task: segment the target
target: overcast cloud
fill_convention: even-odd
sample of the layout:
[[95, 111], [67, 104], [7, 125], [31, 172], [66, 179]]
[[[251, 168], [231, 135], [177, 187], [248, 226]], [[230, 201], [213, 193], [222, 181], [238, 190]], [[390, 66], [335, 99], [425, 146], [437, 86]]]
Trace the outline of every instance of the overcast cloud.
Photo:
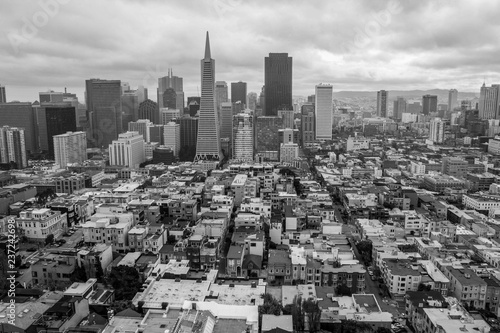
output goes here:
[[111, 0], [102, 1], [56, 0], [27, 1], [1, 0], [0, 5], [0, 83], [6, 86], [8, 100], [35, 101], [39, 91], [53, 90], [61, 91], [66, 87], [83, 101], [85, 78], [119, 79], [135, 87], [146, 84], [152, 99], [156, 99], [157, 78], [167, 74], [167, 68], [172, 67], [174, 74], [183, 77], [185, 96], [197, 95], [197, 88], [200, 84], [200, 61], [204, 52], [205, 31], [210, 31], [212, 56], [216, 63], [216, 80], [248, 82], [248, 91], [260, 92], [264, 79], [264, 57], [270, 52], [286, 52], [293, 57], [293, 94], [305, 96], [314, 93], [314, 85], [321, 82], [334, 84], [334, 90], [425, 89], [438, 88], [477, 92], [484, 79], [487, 84], [500, 83], [500, 0], [435, 0], [423, 1], [371, 0], [361, 1], [339, 0], [296, 1], [290, 0], [254, 1], [232, 0], [167, 1]]

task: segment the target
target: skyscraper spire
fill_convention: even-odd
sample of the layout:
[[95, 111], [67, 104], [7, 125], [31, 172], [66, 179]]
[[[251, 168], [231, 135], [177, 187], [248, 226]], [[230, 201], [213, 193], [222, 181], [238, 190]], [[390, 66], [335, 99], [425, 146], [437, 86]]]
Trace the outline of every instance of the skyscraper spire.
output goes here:
[[211, 57], [210, 45], [209, 38], [209, 33], [207, 30], [206, 37], [206, 42], [205, 51], [205, 55], [204, 59], [210, 59]]

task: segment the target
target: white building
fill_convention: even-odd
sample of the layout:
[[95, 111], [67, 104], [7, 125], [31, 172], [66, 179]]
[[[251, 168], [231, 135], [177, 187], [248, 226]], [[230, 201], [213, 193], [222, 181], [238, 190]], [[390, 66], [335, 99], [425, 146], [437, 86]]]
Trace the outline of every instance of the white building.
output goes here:
[[429, 139], [435, 143], [443, 143], [444, 139], [444, 122], [440, 119], [442, 118], [433, 118], [435, 119], [431, 119], [430, 124], [429, 135]]
[[246, 161], [253, 161], [253, 132], [252, 125], [250, 121], [249, 117], [245, 117], [243, 122], [240, 121], [234, 135], [233, 150], [233, 158], [237, 160]]
[[402, 115], [402, 123], [413, 123], [417, 122], [418, 114], [416, 113], [403, 112]]
[[370, 139], [362, 137], [356, 137], [349, 137], [347, 140], [346, 150], [348, 151], [352, 151], [364, 149], [369, 149], [370, 147]]
[[174, 153], [175, 156], [178, 156], [180, 149], [180, 124], [178, 124], [174, 122], [168, 122], [164, 127], [164, 146], [170, 147]]
[[414, 175], [424, 175], [426, 172], [426, 164], [419, 162], [411, 161], [410, 164], [410, 172]]
[[298, 158], [299, 151], [299, 147], [297, 143], [289, 143], [283, 144], [283, 142], [280, 146], [280, 162], [285, 163], [291, 163], [296, 159]]
[[176, 109], [161, 108], [160, 111], [160, 123], [163, 125], [167, 125], [167, 124], [175, 119], [180, 118], [181, 115], [180, 110]]
[[150, 134], [149, 127], [153, 127], [153, 123], [148, 119], [140, 119], [136, 121], [128, 123], [128, 131], [133, 131], [137, 132], [143, 136], [145, 142], [150, 142]]
[[493, 138], [495, 139], [490, 139], [488, 145], [488, 152], [495, 155], [500, 155], [500, 139], [497, 137]]
[[322, 84], [318, 84], [315, 89], [315, 102], [316, 134], [316, 140], [332, 140], [333, 107], [333, 89], [332, 85]]
[[119, 135], [117, 140], [113, 140], [109, 147], [109, 151], [110, 165], [131, 167], [132, 168], [138, 168], [140, 164], [145, 161], [144, 137], [137, 132], [126, 132]]
[[53, 136], [54, 150], [54, 155], [56, 164], [62, 168], [66, 168], [68, 164], [73, 163], [83, 163], [87, 158], [86, 152], [87, 146], [86, 132], [79, 131], [81, 132], [68, 132], [64, 134]]
[[61, 214], [59, 211], [53, 211], [47, 208], [35, 209], [30, 208], [30, 209], [20, 212], [19, 218], [12, 217], [15, 219], [17, 227], [22, 230], [24, 235], [31, 240], [40, 242], [44, 242], [48, 235], [52, 234], [56, 237], [67, 229], [67, 218], [66, 213]]

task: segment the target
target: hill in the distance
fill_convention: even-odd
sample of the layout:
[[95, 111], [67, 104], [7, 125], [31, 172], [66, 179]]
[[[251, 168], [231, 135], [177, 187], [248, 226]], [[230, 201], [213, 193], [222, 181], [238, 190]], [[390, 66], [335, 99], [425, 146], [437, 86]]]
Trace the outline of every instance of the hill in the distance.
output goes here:
[[[389, 90], [389, 99], [392, 100], [399, 96], [408, 99], [421, 99], [423, 95], [429, 94], [432, 95], [437, 95], [439, 100], [447, 100], [449, 90], [443, 89], [433, 89], [429, 90], [411, 90], [407, 91], [397, 90]], [[340, 91], [338, 92], [333, 92], [333, 98], [376, 98], [377, 94], [377, 91]], [[458, 91], [458, 100], [478, 98], [479, 96], [479, 92], [464, 92]]]

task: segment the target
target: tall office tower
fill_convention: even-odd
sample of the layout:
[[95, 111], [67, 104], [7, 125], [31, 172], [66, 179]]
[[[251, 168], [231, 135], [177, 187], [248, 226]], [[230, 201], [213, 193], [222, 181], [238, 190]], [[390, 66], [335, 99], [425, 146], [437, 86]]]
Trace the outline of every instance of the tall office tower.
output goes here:
[[181, 146], [181, 141], [180, 124], [178, 124], [174, 122], [169, 122], [168, 124], [164, 125], [164, 144], [162, 145], [169, 147], [173, 150], [175, 156], [178, 156]]
[[172, 88], [167, 88], [164, 92], [162, 96], [162, 101], [161, 105], [163, 105], [163, 108], [177, 109], [177, 95], [176, 91]]
[[268, 57], [265, 58], [265, 106], [264, 115], [269, 116], [276, 116], [279, 109], [293, 109], [292, 96], [292, 57], [288, 57], [288, 53], [270, 53]]
[[233, 117], [233, 104], [230, 102], [223, 102], [225, 103], [221, 103], [220, 122], [220, 138], [228, 138], [232, 141]]
[[198, 116], [198, 112], [200, 108], [200, 97], [188, 97], [187, 107], [188, 109], [188, 115], [192, 117]]
[[7, 164], [11, 162], [16, 163], [18, 169], [23, 168], [28, 166], [26, 151], [25, 138], [25, 132], [23, 128], [20, 128], [5, 126], [0, 127], [0, 162]]
[[122, 129], [124, 130], [128, 127], [128, 123], [138, 120], [139, 104], [139, 99], [137, 91], [129, 91], [124, 92], [121, 97], [122, 111]]
[[279, 142], [279, 136], [278, 132], [283, 126], [283, 121], [281, 117], [275, 116], [261, 116], [256, 118], [255, 125], [255, 132], [254, 130], [255, 139], [254, 140], [256, 153], [262, 154], [265, 160], [277, 161], [279, 157], [279, 151], [280, 147]]
[[219, 123], [215, 106], [214, 86], [215, 74], [215, 62], [211, 57], [208, 31], [206, 36], [205, 57], [201, 61], [201, 70], [202, 74], [201, 81], [201, 96], [198, 127], [198, 136], [197, 140], [195, 161], [204, 160], [221, 160], [221, 152], [219, 132]]
[[117, 166], [122, 166], [132, 168], [138, 168], [140, 164], [145, 161], [144, 137], [137, 132], [127, 132], [119, 134], [119, 135], [117, 140], [113, 140], [109, 147], [109, 155], [110, 165]]
[[278, 111], [277, 115], [283, 119], [283, 128], [289, 128], [293, 129], [295, 124], [294, 121], [294, 111], [292, 110], [278, 110]]
[[176, 94], [176, 99], [175, 108], [180, 110], [184, 110], [184, 101], [183, 82], [183, 78], [173, 75], [172, 70], [173, 69], [169, 69], [168, 76], [163, 77], [158, 79], [158, 103], [160, 108], [167, 107], [164, 103], [164, 95], [166, 91], [170, 88], [174, 90]]
[[444, 139], [444, 122], [440, 119], [442, 118], [432, 118], [430, 122], [429, 139], [435, 143], [443, 143]]
[[37, 109], [38, 134], [39, 140], [39, 147], [41, 151], [48, 152], [48, 157], [53, 158], [54, 156], [54, 145], [53, 136], [65, 133], [69, 131], [73, 132], [77, 132], [76, 119], [76, 108], [69, 103], [62, 103], [42, 103]]
[[181, 139], [181, 148], [184, 150], [191, 150], [194, 152], [196, 151], [196, 147], [198, 132], [198, 123], [199, 119], [196, 117], [184, 116], [177, 120], [180, 125]]
[[66, 168], [68, 164], [75, 163], [83, 163], [87, 158], [86, 150], [87, 148], [87, 141], [85, 132], [80, 131], [78, 132], [68, 132], [64, 134], [56, 135], [53, 138], [55, 162], [58, 165], [62, 168]]
[[480, 91], [479, 106], [478, 104], [479, 114], [479, 119], [495, 119], [499, 118], [500, 98], [500, 85], [493, 85], [490, 87], [486, 87], [484, 83], [483, 84]]
[[215, 94], [216, 108], [219, 112], [220, 111], [221, 103], [228, 102], [228, 87], [226, 82], [224, 81], [216, 81], [215, 84]]
[[256, 93], [254, 92], [250, 92], [249, 94], [248, 92], [247, 98], [248, 104], [247, 108], [254, 111], [256, 110], [258, 97]]
[[177, 109], [160, 108], [160, 124], [165, 125], [172, 121], [181, 117], [181, 111]]
[[38, 152], [38, 137], [37, 133], [35, 112], [31, 103], [6, 103], [4, 104], [0, 104], [0, 124], [13, 127], [24, 128], [25, 142], [26, 150], [32, 153]]
[[449, 90], [448, 99], [448, 112], [450, 112], [454, 111], [455, 108], [459, 107], [458, 102], [458, 90], [456, 89], [451, 89]]
[[405, 99], [403, 97], [399, 97], [399, 95], [396, 100], [394, 102], [393, 114], [393, 118], [396, 120], [401, 120], [402, 118], [402, 114], [406, 112], [406, 108], [407, 104]]
[[7, 103], [6, 97], [6, 93], [5, 86], [1, 85], [0, 86], [0, 104], [5, 103]]
[[50, 90], [46, 92], [39, 92], [39, 102], [42, 103], [58, 103], [63, 102], [63, 93], [61, 92], [56, 92], [52, 90]]
[[158, 104], [150, 99], [146, 99], [146, 100], [139, 104], [138, 115], [138, 119], [148, 119], [152, 122], [159, 125]]
[[302, 105], [301, 110], [301, 124], [302, 144], [303, 146], [314, 142], [315, 140], [315, 107], [313, 103], [307, 104]]
[[243, 105], [243, 109], [246, 107], [247, 101], [246, 102], [247, 96], [247, 84], [246, 82], [238, 81], [240, 82], [235, 82], [231, 83], [231, 103], [235, 103], [239, 101]]
[[265, 86], [262, 86], [261, 91], [259, 97], [259, 106], [261, 110], [261, 114], [259, 115], [264, 115], [266, 114], [265, 107]]
[[242, 114], [236, 115], [232, 118], [237, 122], [233, 127], [234, 132], [233, 135], [234, 139], [233, 146], [233, 159], [245, 162], [249, 162], [253, 160], [253, 152], [254, 148], [253, 141], [253, 116], [244, 113]]
[[388, 91], [382, 90], [381, 90], [377, 92], [377, 116], [385, 118], [388, 117], [388, 101], [389, 95]]
[[109, 80], [91, 79], [86, 81], [86, 102], [87, 108], [91, 114], [92, 120], [92, 145], [99, 148], [108, 146], [113, 140], [117, 139], [118, 134], [122, 132], [122, 117], [121, 94], [122, 89], [120, 80]]
[[130, 84], [127, 82], [121, 82], [121, 90], [122, 94], [126, 92], [126, 91], [130, 91]]
[[430, 115], [428, 114], [433, 113], [437, 112], [437, 96], [435, 95], [431, 95], [427, 94], [422, 97], [422, 113], [425, 115]]
[[161, 145], [163, 145], [164, 141], [164, 125], [154, 124], [148, 127], [149, 134], [148, 135], [150, 142], [156, 142], [160, 144]]
[[316, 140], [332, 140], [333, 110], [333, 89], [332, 85], [324, 84], [320, 84], [315, 87], [315, 102], [316, 136]]
[[[148, 119], [140, 119], [136, 121], [128, 123], [128, 131], [131, 132], [137, 132], [142, 135], [145, 142], [156, 142], [150, 140], [150, 134], [149, 127], [153, 126], [153, 123]], [[158, 142], [160, 141], [155, 141]]]
[[420, 103], [421, 102], [418, 102], [408, 103], [406, 109], [408, 113], [413, 113], [418, 114], [422, 113], [422, 107]]

